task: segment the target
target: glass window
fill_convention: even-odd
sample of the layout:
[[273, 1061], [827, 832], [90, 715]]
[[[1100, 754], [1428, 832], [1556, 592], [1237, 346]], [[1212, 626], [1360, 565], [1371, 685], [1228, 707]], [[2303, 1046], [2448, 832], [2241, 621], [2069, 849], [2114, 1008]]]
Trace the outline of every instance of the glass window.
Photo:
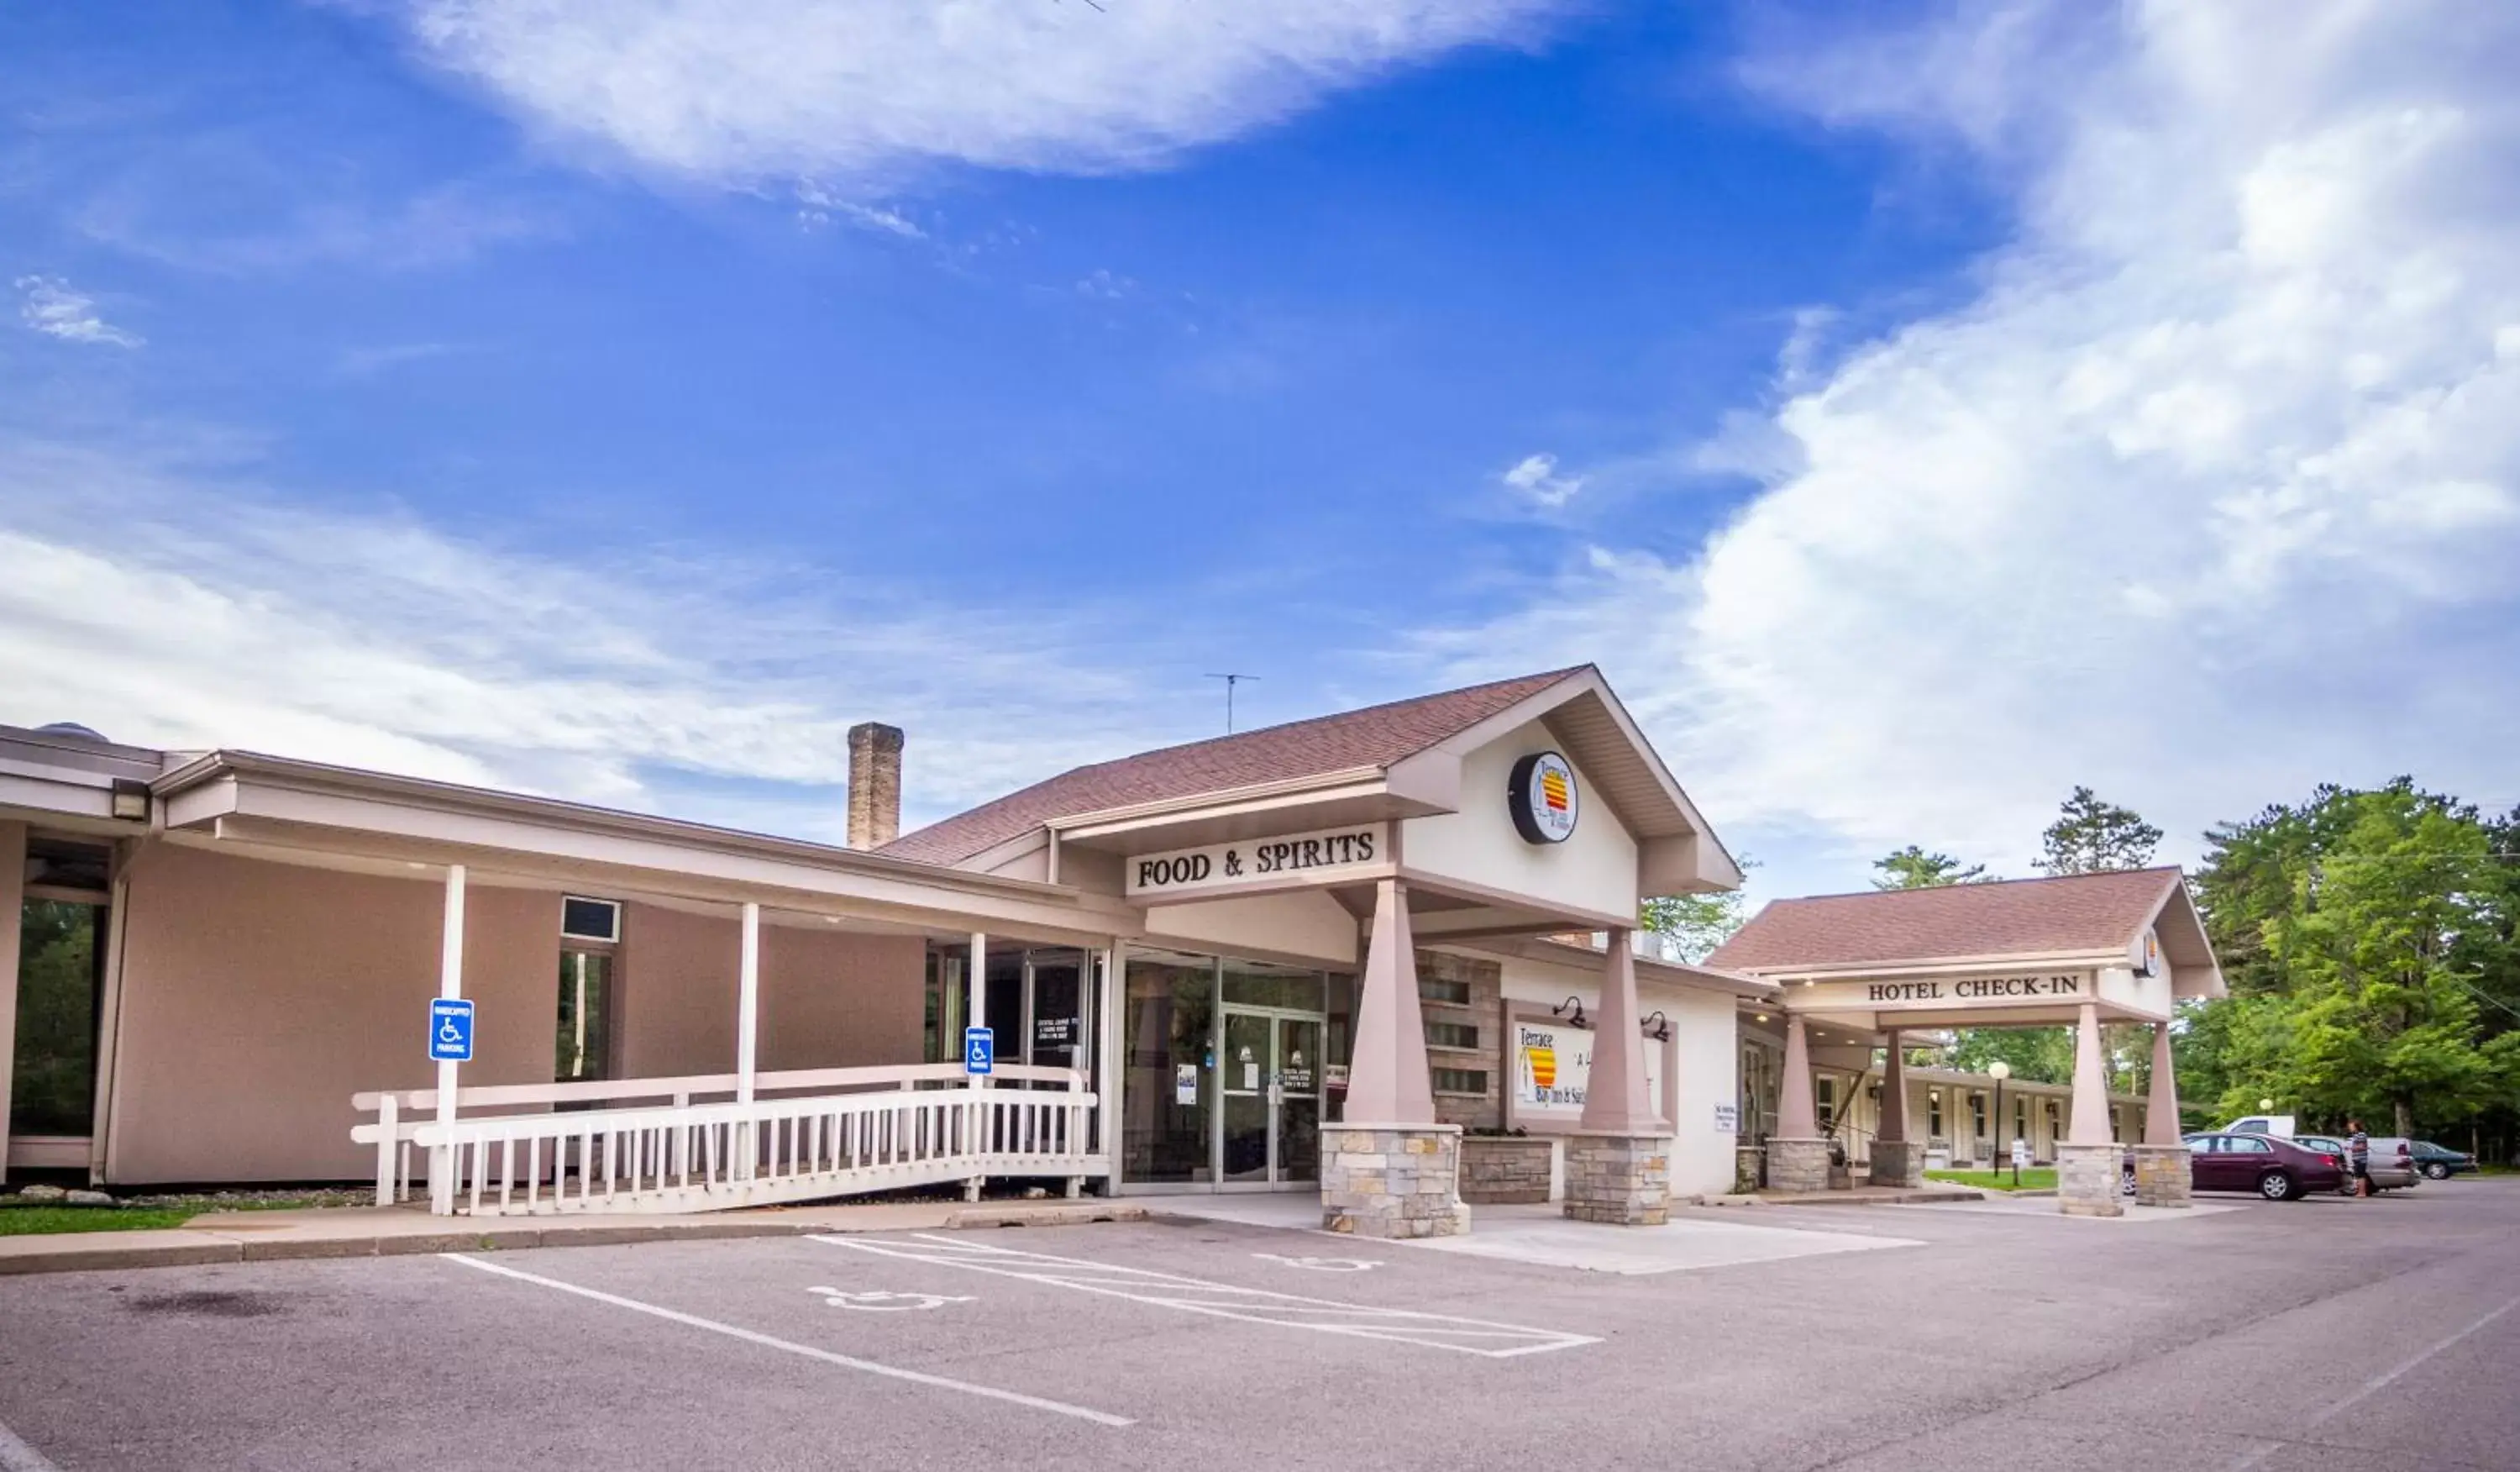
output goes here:
[[608, 952], [572, 950], [561, 954], [554, 1081], [568, 1082], [600, 1081], [612, 1077], [608, 1048], [612, 1008], [609, 995], [613, 957]]
[[1223, 963], [1223, 998], [1226, 1003], [1289, 1009], [1317, 1013], [1325, 1011], [1324, 973], [1317, 970], [1275, 965], [1271, 963], [1229, 959]]
[[1214, 1034], [1216, 963], [1206, 958], [1132, 950], [1127, 959], [1124, 1018], [1126, 1061], [1122, 1137], [1124, 1178], [1134, 1181], [1206, 1181], [1211, 1179], [1210, 1124], [1218, 1098]]
[[1445, 1004], [1468, 1005], [1471, 1000], [1469, 984], [1465, 981], [1422, 979], [1418, 984], [1421, 999]]
[[22, 905], [10, 1131], [22, 1135], [86, 1135], [92, 1129], [99, 1009], [109, 909], [105, 904], [63, 898], [30, 898]]
[[1934, 1136], [1941, 1136], [1944, 1130], [1943, 1092], [1939, 1089], [1931, 1089], [1929, 1093], [1929, 1133]]
[[2253, 1136], [2232, 1136], [2226, 1139], [2225, 1144], [2229, 1153], [2242, 1154], [2273, 1154], [2272, 1147], [2264, 1138]]
[[614, 901], [575, 897], [563, 897], [562, 935], [567, 938], [604, 943], [617, 943], [620, 938], [620, 905]]
[[1426, 1042], [1431, 1046], [1461, 1049], [1476, 1049], [1479, 1045], [1479, 1029], [1473, 1025], [1443, 1022], [1430, 1022], [1423, 1024]]
[[1440, 1069], [1431, 1070], [1433, 1091], [1447, 1093], [1484, 1095], [1488, 1092], [1488, 1072], [1483, 1070]]

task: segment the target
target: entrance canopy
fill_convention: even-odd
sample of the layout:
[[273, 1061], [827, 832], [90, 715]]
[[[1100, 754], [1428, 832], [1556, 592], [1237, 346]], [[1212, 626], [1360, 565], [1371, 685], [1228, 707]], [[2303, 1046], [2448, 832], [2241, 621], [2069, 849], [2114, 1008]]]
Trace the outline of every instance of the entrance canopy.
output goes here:
[[1198, 939], [1238, 917], [1284, 936], [1335, 936], [1342, 951], [1386, 881], [1404, 886], [1420, 943], [1633, 927], [1640, 897], [1735, 889], [1740, 871], [1598, 671], [1585, 665], [1147, 753], [1069, 771], [892, 842], [881, 855], [1071, 887], [1145, 908], [1148, 934]]
[[2179, 999], [2225, 996], [2225, 984], [2180, 869], [2163, 868], [1774, 901], [1708, 959], [1710, 965], [1778, 981], [1788, 1011], [1863, 1032], [1958, 1027], [2070, 1025], [2088, 1003], [2106, 1021], [2165, 1021]]

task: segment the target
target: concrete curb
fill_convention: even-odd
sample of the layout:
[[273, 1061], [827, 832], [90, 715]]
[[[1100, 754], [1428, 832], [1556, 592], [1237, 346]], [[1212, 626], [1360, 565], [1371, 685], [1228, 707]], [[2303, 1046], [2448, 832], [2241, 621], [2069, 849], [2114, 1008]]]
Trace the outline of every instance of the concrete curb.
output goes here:
[[825, 1214], [782, 1213], [777, 1220], [749, 1215], [719, 1220], [643, 1221], [619, 1219], [539, 1224], [486, 1223], [471, 1230], [436, 1227], [432, 1218], [419, 1230], [377, 1233], [315, 1231], [292, 1235], [248, 1227], [231, 1232], [215, 1226], [0, 1238], [0, 1276], [91, 1270], [205, 1265], [249, 1262], [338, 1259], [582, 1246], [860, 1233], [908, 1229], [980, 1229], [1145, 1220], [1148, 1211], [1141, 1205], [1097, 1201], [943, 1208], [928, 1219], [909, 1219], [895, 1211], [852, 1220], [844, 1208]]

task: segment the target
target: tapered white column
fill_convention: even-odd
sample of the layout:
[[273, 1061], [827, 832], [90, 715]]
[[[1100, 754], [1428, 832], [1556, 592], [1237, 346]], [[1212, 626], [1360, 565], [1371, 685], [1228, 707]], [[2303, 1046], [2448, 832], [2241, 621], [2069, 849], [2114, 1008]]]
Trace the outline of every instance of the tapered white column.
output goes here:
[[1784, 1055], [1780, 1081], [1777, 1137], [1792, 1140], [1817, 1139], [1820, 1135], [1805, 1023], [1799, 1014], [1787, 1014]]
[[2068, 1143], [2076, 1145], [2108, 1145], [2112, 1143], [2101, 1032], [2095, 1004], [2086, 1002], [2079, 1009], [2071, 1112], [2068, 1127]]
[[1375, 905], [1362, 982], [1344, 1118], [1349, 1121], [1382, 1125], [1433, 1125], [1436, 1120], [1422, 1025], [1406, 889], [1397, 880], [1377, 881]]
[[[987, 1027], [986, 1008], [986, 934], [975, 932], [969, 938], [969, 958], [967, 974], [966, 1028]], [[973, 1088], [985, 1088], [990, 1084], [987, 1076], [967, 1074], [967, 1082]], [[959, 1051], [964, 1045], [964, 1039], [956, 1038], [951, 1041]]]
[[2183, 1144], [2173, 1054], [2173, 1034], [2168, 1021], [2153, 1025], [2154, 1044], [2143, 1144], [2155, 1146], [2169, 1146]]
[[[466, 918], [467, 869], [463, 864], [449, 865], [445, 880], [442, 915], [439, 998], [453, 1000], [462, 997], [464, 940]], [[431, 1211], [437, 1215], [451, 1215], [454, 1205], [456, 1153], [452, 1144], [440, 1144], [430, 1152]], [[436, 1119], [441, 1130], [450, 1130], [456, 1122], [460, 1063], [441, 1059], [436, 1066]]]
[[739, 982], [739, 1020], [737, 1076], [737, 1103], [749, 1105], [754, 1097], [758, 1044], [759, 978], [759, 904], [747, 901], [742, 907]]
[[1664, 1128], [1649, 1096], [1644, 1068], [1644, 1041], [1638, 1024], [1639, 1008], [1631, 931], [1623, 928], [1610, 931], [1586, 1102], [1578, 1127], [1586, 1133], [1631, 1136], [1660, 1134]]

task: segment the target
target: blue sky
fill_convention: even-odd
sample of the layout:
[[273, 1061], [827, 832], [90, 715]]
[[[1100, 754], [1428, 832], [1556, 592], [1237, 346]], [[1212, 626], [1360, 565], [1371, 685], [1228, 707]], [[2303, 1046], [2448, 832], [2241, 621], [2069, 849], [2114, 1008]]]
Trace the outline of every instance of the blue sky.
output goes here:
[[1508, 0], [1300, 0], [1253, 14], [1176, 4], [362, 0], [327, 5], [31, 6], [0, 20], [0, 278], [14, 293], [0, 374], [0, 721], [79, 718], [130, 741], [255, 747], [832, 837], [845, 725], [879, 717], [908, 726], [914, 822], [1068, 765], [1216, 730], [1215, 669], [1246, 670], [1245, 724], [1582, 660], [1599, 662], [1768, 892], [1860, 885], [1870, 856], [1912, 840], [2020, 873], [2063, 790], [2084, 781], [2162, 821], [2183, 858], [2206, 822], [2394, 771], [2508, 805], [2520, 529], [2520, 214], [2506, 76], [2520, 31], [2481, 11], [2264, 6], [1733, 8]]

